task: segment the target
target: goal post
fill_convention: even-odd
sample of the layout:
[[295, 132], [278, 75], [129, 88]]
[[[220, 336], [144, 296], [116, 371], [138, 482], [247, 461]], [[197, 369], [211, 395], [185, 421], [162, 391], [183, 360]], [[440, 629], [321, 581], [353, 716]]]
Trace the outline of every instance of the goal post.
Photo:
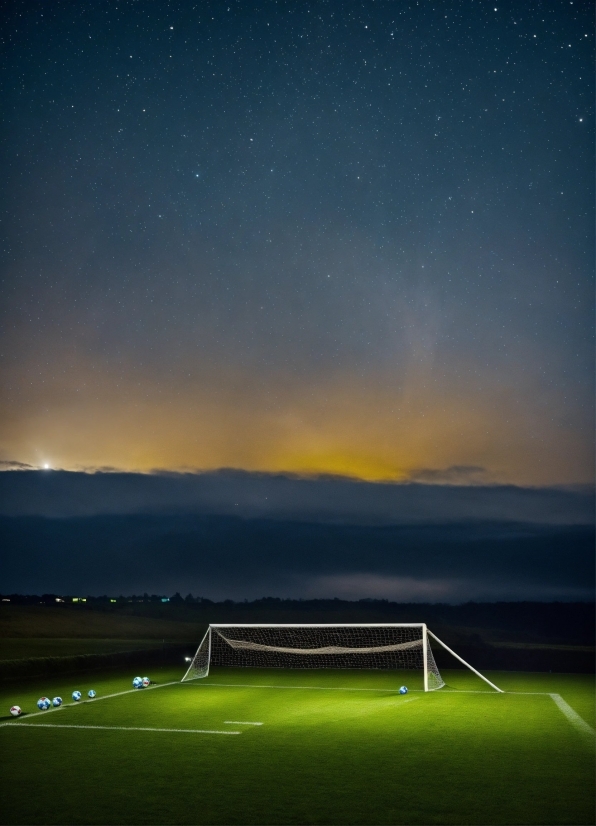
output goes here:
[[491, 687], [500, 693], [504, 693], [504, 691], [498, 687], [484, 676], [449, 647], [432, 632], [428, 629], [428, 633], [446, 650], [470, 670], [479, 677]]
[[436, 690], [446, 685], [436, 664], [430, 643], [429, 635], [496, 690], [501, 691], [437, 638], [424, 623], [375, 623], [369, 624], [210, 624], [182, 680], [186, 681], [208, 677], [210, 666], [311, 669], [374, 669], [393, 670], [421, 674], [424, 691]]

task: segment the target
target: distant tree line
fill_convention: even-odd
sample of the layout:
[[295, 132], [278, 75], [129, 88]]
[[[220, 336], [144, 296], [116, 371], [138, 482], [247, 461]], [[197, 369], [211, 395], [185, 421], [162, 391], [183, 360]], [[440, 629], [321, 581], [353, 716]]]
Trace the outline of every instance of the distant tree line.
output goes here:
[[[97, 603], [164, 603], [185, 604], [206, 603], [213, 604], [211, 600], [200, 597], [194, 597], [190, 593], [184, 598], [178, 592], [171, 596], [154, 594], [108, 596], [108, 595], [95, 596], [69, 595], [46, 593], [41, 595], [5, 594], [0, 594], [1, 601], [6, 603], [23, 604], [31, 605], [35, 604], [56, 605], [64, 603], [75, 603], [80, 602], [92, 604]], [[227, 603], [232, 602], [227, 599]]]
[[84, 607], [88, 609], [113, 610], [201, 623], [218, 622], [270, 622], [319, 622], [323, 623], [358, 622], [425, 622], [434, 628], [450, 628], [457, 637], [457, 629], [464, 631], [467, 639], [478, 630], [484, 639], [533, 642], [594, 645], [595, 635], [595, 602], [512, 602], [448, 604], [398, 603], [383, 599], [364, 599], [353, 601], [334, 599], [285, 599], [270, 597], [249, 601], [236, 602], [232, 600], [214, 601], [189, 594], [184, 598], [179, 592], [172, 595], [147, 594], [87, 596], [47, 594], [38, 595], [0, 594], [1, 605], [32, 605]]

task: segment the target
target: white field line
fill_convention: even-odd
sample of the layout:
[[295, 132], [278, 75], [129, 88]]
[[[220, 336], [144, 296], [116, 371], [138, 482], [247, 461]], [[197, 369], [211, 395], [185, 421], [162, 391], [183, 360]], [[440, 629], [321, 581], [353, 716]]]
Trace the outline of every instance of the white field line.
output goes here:
[[[65, 708], [81, 706], [87, 704], [93, 704], [99, 701], [132, 693], [142, 693], [150, 690], [177, 684], [179, 684], [179, 681], [172, 681], [170, 682], [156, 685], [141, 689], [131, 689], [87, 700], [83, 700], [70, 703], [66, 703], [58, 707], [53, 707], [44, 711], [40, 711], [32, 713], [27, 713], [23, 719], [30, 719], [37, 716], [46, 715], [52, 712], [57, 712]], [[11, 725], [13, 721], [0, 723], [0, 727], [7, 725]]]
[[160, 732], [193, 733], [198, 734], [231, 735], [240, 735], [241, 731], [219, 730], [209, 730], [187, 729], [148, 727], [111, 726], [91, 725], [85, 725], [42, 723], [7, 723], [6, 725], [21, 728], [43, 728], [66, 729], [85, 729], [127, 731]]
[[[431, 693], [438, 693], [442, 694], [446, 693], [467, 694], [482, 694], [492, 696], [496, 696], [495, 692], [484, 690], [468, 690], [446, 689], [440, 689]], [[502, 691], [499, 693], [506, 693], [512, 695], [543, 696], [550, 696], [548, 692], [527, 692], [511, 690], [506, 691]]]
[[559, 694], [551, 693], [550, 696], [561, 711], [567, 718], [573, 727], [583, 734], [592, 737], [596, 736], [596, 733], [592, 727], [580, 717], [577, 713]]
[[229, 725], [239, 725], [258, 726], [262, 726], [263, 724], [262, 722], [258, 722], [238, 721], [224, 721], [224, 724]]
[[[279, 689], [314, 690], [360, 691], [367, 691], [389, 693], [400, 693], [398, 688], [393, 689], [389, 688], [385, 689], [367, 688], [333, 687], [305, 686], [281, 685], [234, 684], [205, 683], [194, 684], [194, 687], [208, 688], [209, 687], [230, 687], [235, 688], [239, 687], [254, 688]], [[187, 681], [183, 685], [189, 685], [191, 681]]]
[[[391, 693], [399, 693], [399, 688], [369, 688], [335, 687], [305, 686], [283, 685], [239, 684], [199, 683], [192, 681], [185, 681], [184, 686], [205, 688], [212, 687], [227, 687], [236, 688], [240, 687], [253, 688], [280, 689], [320, 690], [357, 691]], [[489, 696], [497, 696], [496, 692], [487, 691], [442, 689], [425, 692], [421, 689], [409, 689], [409, 693], [415, 693], [442, 694], [446, 693], [467, 694], [483, 694]], [[550, 696], [548, 692], [524, 692], [508, 691], [503, 693], [521, 695]]]

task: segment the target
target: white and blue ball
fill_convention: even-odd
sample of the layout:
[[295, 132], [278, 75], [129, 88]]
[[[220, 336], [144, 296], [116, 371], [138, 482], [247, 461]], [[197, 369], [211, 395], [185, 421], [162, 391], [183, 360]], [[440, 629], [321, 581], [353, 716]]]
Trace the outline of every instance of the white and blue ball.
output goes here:
[[399, 689], [399, 693], [400, 695], [404, 695], [408, 693], [408, 688], [405, 686], [401, 686]]
[[10, 714], [15, 717], [20, 716], [22, 712], [21, 708], [17, 705], [13, 705], [10, 709]]
[[142, 681], [143, 687], [146, 687], [150, 686], [151, 683], [150, 678], [145, 676], [145, 677], [142, 678]]
[[76, 690], [72, 692], [72, 699], [76, 702], [78, 702], [81, 698], [82, 695], [80, 691]]
[[92, 689], [91, 688], [88, 692], [88, 697], [92, 699], [96, 697], [96, 691]]
[[139, 676], [138, 676], [133, 679], [132, 683], [134, 688], [139, 689], [143, 687], [143, 678]]
[[55, 707], [59, 707], [62, 705], [63, 701], [61, 697], [57, 696], [55, 697], [54, 697], [52, 701], [52, 705]]
[[45, 697], [41, 697], [37, 702], [37, 707], [41, 710], [47, 710], [50, 708], [51, 702], [49, 698]]

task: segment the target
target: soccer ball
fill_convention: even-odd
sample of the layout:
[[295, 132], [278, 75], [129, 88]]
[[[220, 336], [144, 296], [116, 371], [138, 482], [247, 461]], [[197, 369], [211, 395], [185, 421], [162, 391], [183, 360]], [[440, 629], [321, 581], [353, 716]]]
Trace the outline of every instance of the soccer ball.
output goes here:
[[81, 696], [81, 692], [77, 690], [74, 690], [72, 694], [72, 698], [75, 702], [80, 700], [82, 695]]
[[143, 687], [147, 687], [149, 686], [151, 682], [149, 678], [147, 677], [143, 677], [142, 680]]
[[400, 695], [404, 695], [408, 693], [408, 688], [405, 686], [401, 686], [399, 690]]
[[96, 693], [95, 690], [91, 689], [88, 692], [88, 697], [92, 699], [96, 697]]
[[143, 680], [142, 678], [137, 676], [133, 679], [132, 683], [134, 688], [139, 689], [143, 687]]
[[63, 701], [61, 697], [57, 696], [58, 697], [54, 697], [52, 701], [52, 705], [55, 707], [59, 707], [61, 706]]
[[40, 710], [46, 710], [50, 708], [51, 702], [48, 697], [42, 697], [37, 701], [37, 705]]
[[17, 705], [15, 705], [10, 708], [10, 714], [15, 717], [20, 715], [22, 712], [21, 708]]

